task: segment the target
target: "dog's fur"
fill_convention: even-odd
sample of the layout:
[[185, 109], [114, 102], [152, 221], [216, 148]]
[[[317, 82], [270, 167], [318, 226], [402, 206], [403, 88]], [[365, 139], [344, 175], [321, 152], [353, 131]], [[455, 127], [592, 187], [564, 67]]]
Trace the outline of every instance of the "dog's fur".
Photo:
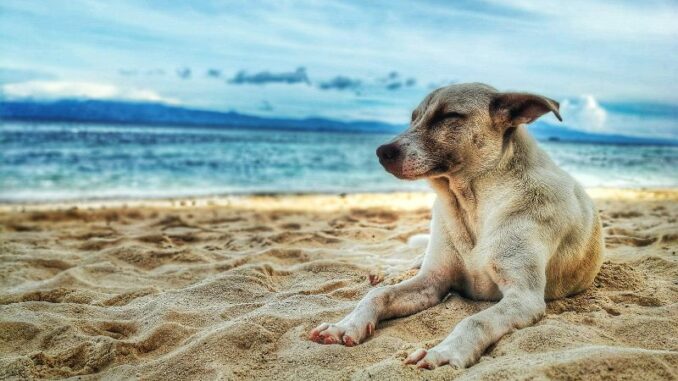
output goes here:
[[489, 86], [475, 83], [453, 85], [433, 91], [413, 112], [410, 128], [391, 143], [378, 148], [380, 161], [387, 171], [402, 179], [427, 179], [437, 195], [433, 210], [430, 239], [418, 274], [404, 283], [372, 289], [350, 314], [335, 324], [323, 323], [310, 332], [311, 339], [320, 343], [352, 346], [362, 342], [373, 333], [380, 320], [410, 315], [437, 304], [452, 290], [474, 300], [499, 301], [496, 305], [462, 320], [442, 342], [429, 350], [419, 349], [409, 355], [404, 362], [428, 369], [447, 364], [462, 368], [474, 364], [486, 349], [509, 331], [530, 325], [542, 317], [545, 311], [545, 300], [564, 297], [580, 292], [591, 285], [601, 265], [603, 244], [599, 218], [593, 203], [575, 180], [555, 165], [529, 134], [524, 125], [551, 111], [560, 119], [557, 102], [541, 96], [523, 93], [502, 93]]

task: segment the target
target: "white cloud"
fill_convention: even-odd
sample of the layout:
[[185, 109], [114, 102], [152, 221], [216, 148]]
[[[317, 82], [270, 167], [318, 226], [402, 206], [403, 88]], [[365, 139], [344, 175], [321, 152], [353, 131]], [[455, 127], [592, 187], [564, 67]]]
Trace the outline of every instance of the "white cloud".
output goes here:
[[135, 88], [125, 88], [110, 84], [93, 82], [61, 81], [29, 81], [27, 82], [6, 84], [2, 86], [2, 93], [6, 98], [13, 99], [29, 98], [34, 99], [52, 99], [77, 98], [119, 100], [143, 101], [152, 102], [161, 102], [171, 104], [176, 104], [180, 103], [177, 99], [164, 97], [152, 90]]
[[623, 112], [607, 110], [591, 95], [583, 95], [576, 98], [565, 99], [560, 104], [560, 112], [563, 118], [563, 122], [567, 127], [581, 131], [606, 134], [615, 134], [631, 136], [676, 139], [676, 121], [674, 117], [665, 115], [650, 115], [639, 112]]
[[606, 123], [608, 116], [605, 110], [597, 101], [593, 95], [584, 95], [574, 99], [567, 99], [561, 102], [560, 110], [566, 124], [571, 127], [582, 131], [601, 132], [606, 132]]

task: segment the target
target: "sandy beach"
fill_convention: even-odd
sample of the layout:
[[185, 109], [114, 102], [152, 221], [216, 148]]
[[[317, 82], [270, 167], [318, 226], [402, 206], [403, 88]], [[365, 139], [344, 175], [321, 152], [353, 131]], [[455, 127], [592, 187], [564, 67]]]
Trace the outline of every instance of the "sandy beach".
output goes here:
[[[371, 287], [368, 276], [400, 269], [419, 253], [405, 244], [409, 236], [427, 231], [432, 194], [418, 193], [294, 196], [221, 197], [177, 200], [94, 202], [0, 206], [0, 379], [60, 378], [97, 379], [306, 379], [346, 380], [351, 379], [503, 380], [508, 379], [619, 380], [673, 380], [678, 372], [678, 190], [589, 190], [602, 214], [607, 257], [593, 288], [577, 296], [548, 303], [546, 316], [535, 325], [506, 335], [486, 352], [478, 364], [462, 371], [446, 366], [429, 372], [400, 364], [407, 354], [420, 346], [431, 347], [444, 338], [461, 319], [491, 305], [450, 295], [443, 303], [415, 315], [380, 323], [374, 336], [359, 346], [319, 345], [307, 339], [308, 331], [321, 322], [341, 319]], [[384, 283], [397, 282], [413, 273], [386, 277]]]

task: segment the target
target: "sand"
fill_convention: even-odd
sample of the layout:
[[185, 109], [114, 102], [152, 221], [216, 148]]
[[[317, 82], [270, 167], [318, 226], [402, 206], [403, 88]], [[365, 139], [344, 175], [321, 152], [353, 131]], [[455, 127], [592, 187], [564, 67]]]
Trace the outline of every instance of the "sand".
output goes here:
[[[190, 200], [93, 202], [77, 204], [0, 205], [0, 379], [54, 378], [103, 379], [328, 379], [457, 379], [461, 380], [550, 379], [654, 379], [668, 380], [678, 378], [678, 190], [643, 191], [591, 190], [604, 220], [606, 260], [594, 286], [580, 295], [548, 303], [546, 317], [533, 326], [508, 334], [486, 352], [478, 364], [462, 371], [446, 366], [429, 372], [400, 364], [408, 352], [421, 346], [430, 347], [445, 337], [459, 320], [491, 305], [451, 295], [441, 304], [412, 316], [380, 323], [374, 336], [359, 346], [320, 345], [307, 340], [308, 331], [321, 322], [339, 320], [371, 287], [367, 276], [380, 271], [397, 269], [419, 254], [404, 243], [409, 236], [427, 231], [431, 194], [386, 194], [335, 196], [221, 197]], [[394, 282], [403, 277], [389, 277], [385, 282]]]

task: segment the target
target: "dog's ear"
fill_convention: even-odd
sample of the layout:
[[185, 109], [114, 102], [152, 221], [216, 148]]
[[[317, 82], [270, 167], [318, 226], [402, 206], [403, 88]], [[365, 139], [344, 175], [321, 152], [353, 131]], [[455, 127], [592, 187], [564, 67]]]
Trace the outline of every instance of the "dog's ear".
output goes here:
[[498, 93], [492, 100], [490, 104], [490, 113], [495, 125], [504, 128], [516, 127], [521, 124], [529, 124], [541, 116], [551, 111], [561, 121], [563, 120], [559, 113], [559, 103], [551, 99], [542, 96], [526, 93], [508, 93]]

